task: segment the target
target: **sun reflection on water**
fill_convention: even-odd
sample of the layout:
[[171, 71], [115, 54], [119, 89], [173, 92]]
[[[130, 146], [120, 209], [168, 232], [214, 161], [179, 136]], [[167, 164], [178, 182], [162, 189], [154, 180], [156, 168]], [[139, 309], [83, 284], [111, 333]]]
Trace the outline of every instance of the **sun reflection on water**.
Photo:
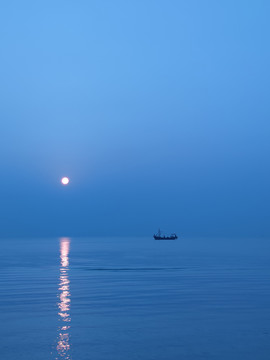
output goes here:
[[56, 360], [60, 359], [71, 360], [70, 349], [70, 334], [69, 334], [71, 318], [70, 315], [70, 302], [71, 304], [70, 295], [70, 283], [68, 274], [69, 268], [69, 260], [70, 238], [60, 238], [60, 266], [59, 289], [58, 287], [59, 293], [58, 312], [60, 325], [59, 328], [57, 347], [57, 354]]

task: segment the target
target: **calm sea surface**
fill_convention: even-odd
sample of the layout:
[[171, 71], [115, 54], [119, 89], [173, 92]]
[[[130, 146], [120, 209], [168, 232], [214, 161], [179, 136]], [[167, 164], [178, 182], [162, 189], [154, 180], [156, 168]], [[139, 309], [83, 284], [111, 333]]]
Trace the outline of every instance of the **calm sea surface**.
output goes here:
[[175, 241], [155, 241], [151, 238], [62, 238], [58, 239], [30, 239], [0, 240], [0, 358], [4, 360], [45, 360], [55, 359], [92, 360], [132, 360], [221, 359], [270, 360], [270, 240], [240, 239], [179, 239]]

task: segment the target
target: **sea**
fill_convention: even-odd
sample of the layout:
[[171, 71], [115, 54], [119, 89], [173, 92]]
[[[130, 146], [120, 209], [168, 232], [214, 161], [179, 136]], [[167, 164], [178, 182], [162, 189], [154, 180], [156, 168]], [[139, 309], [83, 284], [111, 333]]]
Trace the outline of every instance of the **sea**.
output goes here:
[[157, 241], [150, 237], [67, 238], [0, 239], [0, 360], [61, 360], [195, 360], [200, 359], [225, 360], [270, 360], [270, 239], [222, 238], [180, 238], [175, 241]]

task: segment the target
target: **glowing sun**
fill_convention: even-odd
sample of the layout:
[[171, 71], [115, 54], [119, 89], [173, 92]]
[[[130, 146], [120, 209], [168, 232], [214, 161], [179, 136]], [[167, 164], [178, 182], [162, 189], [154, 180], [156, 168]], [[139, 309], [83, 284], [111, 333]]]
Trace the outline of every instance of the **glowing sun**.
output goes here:
[[69, 182], [70, 181], [68, 177], [63, 177], [61, 180], [61, 182], [63, 185], [67, 185]]

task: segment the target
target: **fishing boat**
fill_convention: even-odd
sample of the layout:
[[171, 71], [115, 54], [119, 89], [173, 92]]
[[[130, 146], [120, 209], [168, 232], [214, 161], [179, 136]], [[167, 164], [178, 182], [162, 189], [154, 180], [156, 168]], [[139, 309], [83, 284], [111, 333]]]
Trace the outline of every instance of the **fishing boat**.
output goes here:
[[159, 230], [161, 229], [159, 229], [157, 234], [154, 234], [153, 236], [155, 240], [176, 240], [178, 238], [176, 234], [174, 233], [173, 233], [169, 236], [162, 235], [161, 231]]

